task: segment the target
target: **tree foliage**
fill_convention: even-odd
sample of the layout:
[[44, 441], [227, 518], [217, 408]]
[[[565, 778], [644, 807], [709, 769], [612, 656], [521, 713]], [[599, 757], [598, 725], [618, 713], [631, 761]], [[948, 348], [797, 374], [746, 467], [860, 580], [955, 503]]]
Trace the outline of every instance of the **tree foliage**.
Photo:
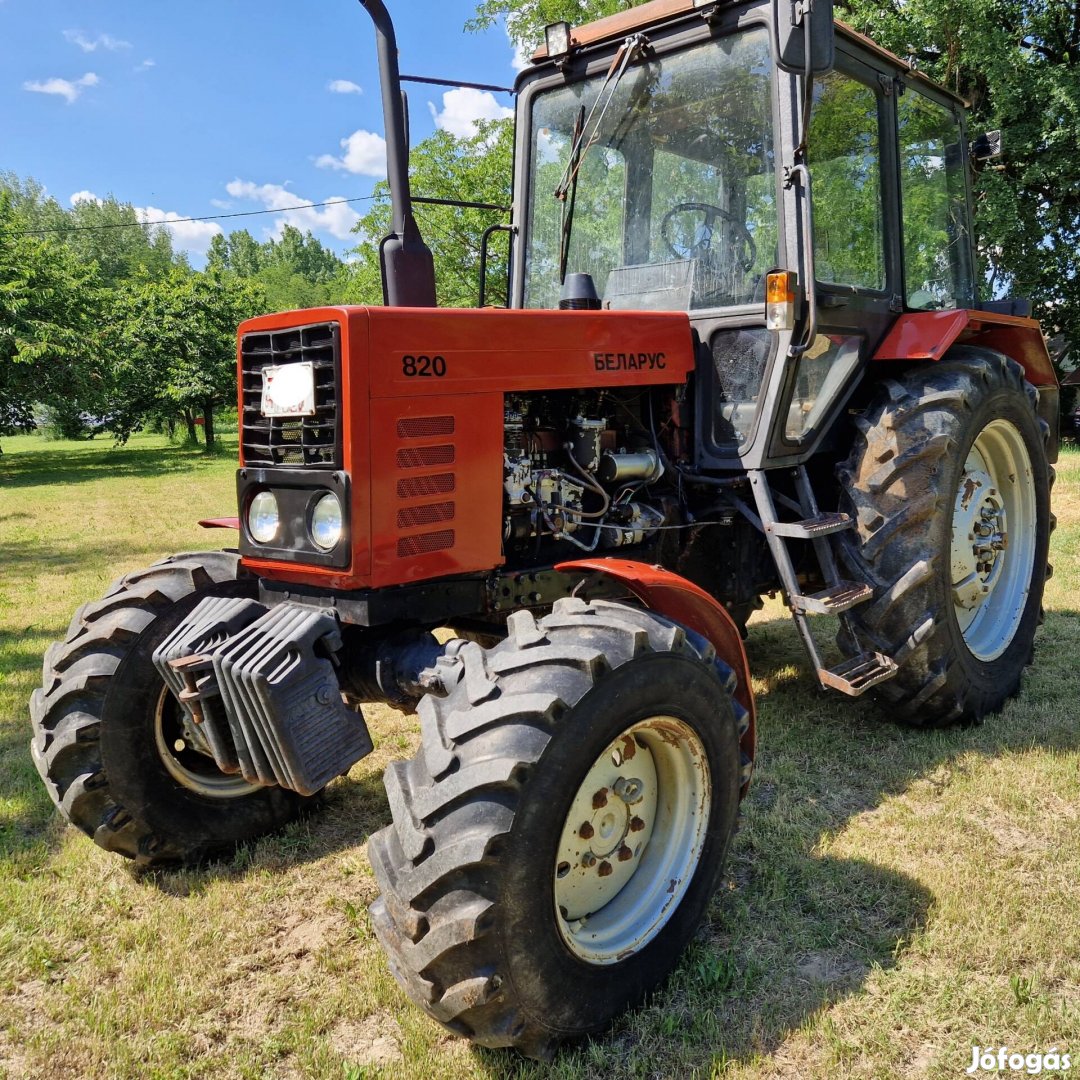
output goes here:
[[[411, 185], [414, 196], [449, 199], [509, 206], [514, 125], [508, 120], [478, 122], [476, 134], [462, 139], [440, 129], [413, 149], [411, 157]], [[491, 225], [508, 222], [507, 216], [493, 211], [418, 204], [413, 208], [422, 233], [434, 255], [439, 306], [474, 307], [478, 301], [482, 233]], [[378, 243], [391, 227], [391, 214], [388, 189], [384, 181], [375, 188], [379, 197], [355, 228], [362, 238], [347, 294], [350, 302], [379, 304], [383, 296], [378, 275]], [[491, 241], [488, 271], [488, 302], [500, 303], [506, 284], [505, 236]]]
[[102, 292], [96, 266], [83, 264], [68, 247], [51, 235], [35, 235], [25, 231], [29, 222], [10, 192], [0, 189], [0, 434], [32, 427], [34, 402], [51, 400], [68, 401], [78, 397], [92, 407], [100, 404], [107, 393], [107, 379], [100, 357], [100, 319]]
[[214, 448], [213, 410], [236, 399], [236, 329], [240, 322], [264, 310], [264, 296], [258, 285], [215, 269], [199, 274], [183, 266], [174, 266], [167, 276], [158, 280], [147, 276], [129, 282], [115, 294], [112, 312], [115, 429], [124, 436], [148, 416], [182, 414], [192, 432], [195, 416], [202, 416], [207, 450]]

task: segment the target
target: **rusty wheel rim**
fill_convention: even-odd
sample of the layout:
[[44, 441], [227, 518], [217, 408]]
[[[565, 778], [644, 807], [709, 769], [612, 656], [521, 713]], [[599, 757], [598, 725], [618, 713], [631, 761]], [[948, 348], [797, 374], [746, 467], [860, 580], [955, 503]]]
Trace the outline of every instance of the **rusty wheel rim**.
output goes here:
[[231, 799], [245, 796], [257, 790], [260, 785], [251, 784], [238, 775], [230, 775], [220, 771], [211, 756], [197, 747], [194, 739], [185, 727], [182, 707], [170, 691], [163, 686], [155, 709], [154, 722], [155, 743], [161, 761], [169, 775], [182, 786], [202, 796], [217, 799]]
[[591, 963], [606, 964], [618, 962], [640, 950], [662, 930], [683, 898], [699, 862], [705, 844], [711, 801], [711, 781], [705, 748], [692, 727], [673, 716], [654, 716], [631, 725], [609, 744], [592, 765], [572, 801], [562, 829], [554, 869], [554, 896], [559, 934], [572, 953]]

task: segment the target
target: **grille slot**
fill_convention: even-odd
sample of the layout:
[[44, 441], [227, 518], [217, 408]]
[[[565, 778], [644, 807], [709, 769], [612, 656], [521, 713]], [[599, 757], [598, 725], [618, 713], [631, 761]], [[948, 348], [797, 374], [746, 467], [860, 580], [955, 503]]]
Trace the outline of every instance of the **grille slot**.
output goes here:
[[[320, 323], [274, 331], [248, 333], [241, 338], [242, 422], [242, 448], [245, 465], [282, 465], [332, 469], [342, 467], [340, 400], [340, 333], [337, 323]], [[263, 371], [266, 367], [286, 365], [295, 362], [312, 363], [315, 381], [315, 414], [303, 417], [264, 417], [261, 412]]]
[[397, 547], [398, 556], [402, 558], [425, 554], [436, 551], [452, 548], [455, 542], [455, 533], [453, 529], [400, 538]]
[[399, 439], [453, 435], [455, 431], [455, 418], [451, 416], [438, 416], [436, 417], [413, 417], [400, 419], [397, 423], [397, 435]]
[[397, 516], [397, 523], [399, 528], [410, 528], [430, 525], [440, 522], [452, 520], [455, 515], [455, 503], [451, 501], [399, 509]]
[[454, 473], [442, 473], [429, 476], [404, 478], [397, 481], [397, 496], [402, 499], [410, 499], [452, 493], [456, 487], [456, 478]]
[[398, 450], [396, 456], [396, 464], [398, 468], [415, 468], [445, 465], [453, 463], [455, 459], [455, 447], [448, 444], [426, 447], [406, 448]]

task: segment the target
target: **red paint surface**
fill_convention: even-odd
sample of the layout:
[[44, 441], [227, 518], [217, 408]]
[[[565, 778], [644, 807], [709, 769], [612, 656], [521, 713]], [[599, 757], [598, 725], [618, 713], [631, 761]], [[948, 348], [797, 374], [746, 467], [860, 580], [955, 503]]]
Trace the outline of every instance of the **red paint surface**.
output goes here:
[[[351, 563], [345, 570], [244, 557], [244, 563], [259, 574], [278, 580], [316, 584], [335, 589], [381, 587], [494, 569], [502, 562], [502, 499], [503, 396], [506, 392], [683, 384], [694, 367], [693, 339], [686, 313], [583, 312], [333, 307], [269, 315], [244, 322], [238, 334], [332, 321], [341, 325], [343, 467], [351, 476]], [[453, 416], [454, 435], [401, 439], [397, 424], [404, 419]], [[454, 492], [402, 499], [397, 492], [399, 479], [432, 479], [450, 471], [454, 477]], [[452, 445], [452, 464], [401, 467], [398, 451]], [[418, 511], [453, 500], [454, 519], [427, 525], [400, 525], [399, 510]], [[455, 533], [452, 547], [402, 556], [399, 544], [448, 528]], [[440, 357], [443, 376], [406, 376], [404, 357]]]
[[222, 518], [202, 519], [198, 523], [201, 527], [209, 529], [215, 528], [240, 530], [240, 521], [238, 517], [220, 517]]
[[[753, 762], [756, 748], [756, 708], [750, 678], [749, 664], [739, 630], [729, 614], [711, 595], [692, 582], [660, 567], [629, 560], [596, 558], [557, 563], [556, 569], [564, 573], [585, 572], [600, 573], [614, 578], [624, 585], [651, 609], [701, 634], [711, 642], [719, 655], [735, 672], [738, 682], [734, 695], [748, 712], [749, 725], [740, 742], [740, 748]], [[742, 795], [746, 793], [748, 784], [743, 786]]]
[[953, 344], [977, 345], [997, 350], [1014, 359], [1023, 366], [1028, 380], [1035, 386], [1057, 386], [1057, 379], [1038, 320], [981, 311], [961, 309], [910, 313], [900, 316], [878, 348], [873, 359], [879, 361], [941, 360]]

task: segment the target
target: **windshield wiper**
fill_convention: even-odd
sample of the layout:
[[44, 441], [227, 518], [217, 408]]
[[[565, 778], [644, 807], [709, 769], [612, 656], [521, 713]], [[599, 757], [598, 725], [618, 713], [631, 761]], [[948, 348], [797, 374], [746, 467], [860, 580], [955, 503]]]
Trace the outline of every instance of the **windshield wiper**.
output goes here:
[[[566, 169], [553, 194], [557, 200], [566, 201], [568, 192], [575, 181], [582, 162], [589, 149], [598, 141], [601, 125], [621, 80], [634, 56], [646, 48], [648, 41], [644, 35], [638, 34], [625, 39], [614, 56], [602, 86], [585, 122], [576, 134]], [[594, 124], [592, 120], [603, 100], [603, 106]], [[592, 129], [587, 142], [586, 135]]]
[[581, 153], [580, 137], [585, 125], [585, 108], [581, 105], [574, 126], [572, 149], [568, 167], [570, 167], [569, 194], [564, 193], [562, 199], [563, 203], [560, 226], [559, 277], [560, 286], [565, 282], [573, 220], [576, 202], [578, 171]]
[[[567, 166], [553, 194], [563, 205], [560, 235], [559, 274], [560, 285], [565, 281], [576, 199], [578, 176], [584, 157], [599, 138], [602, 123], [620, 82], [634, 56], [648, 45], [644, 35], [638, 34], [625, 39], [613, 58], [604, 82], [586, 119], [583, 105], [577, 117]], [[586, 133], [593, 129], [586, 142]]]

